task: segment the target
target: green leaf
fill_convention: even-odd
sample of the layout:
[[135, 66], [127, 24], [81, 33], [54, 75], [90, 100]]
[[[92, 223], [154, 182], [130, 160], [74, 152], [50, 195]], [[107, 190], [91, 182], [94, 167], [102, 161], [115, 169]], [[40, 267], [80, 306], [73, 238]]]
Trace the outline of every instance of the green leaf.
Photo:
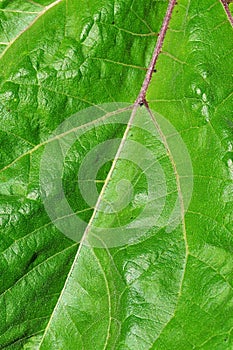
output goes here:
[[0, 53], [2, 57], [6, 52], [23, 33], [28, 30], [28, 28], [34, 24], [34, 23], [39, 17], [44, 15], [47, 10], [56, 4], [51, 1], [43, 1], [43, 0], [35, 2], [28, 0], [23, 2], [19, 0], [10, 1], [6, 0], [1, 0], [0, 7], [1, 24], [0, 41]]
[[[0, 349], [185, 349], [232, 349], [233, 343], [231, 332], [233, 323], [232, 290], [233, 261], [232, 256], [233, 207], [232, 202], [232, 47], [232, 28], [220, 1], [193, 2], [182, 0], [175, 7], [153, 77], [146, 96], [150, 109], [132, 106], [137, 98], [148, 68], [167, 7], [166, 1], [90, 1], [58, 0], [53, 3], [49, 1], [1, 1], [1, 37], [0, 80], [1, 136], [0, 207], [1, 213], [0, 276]], [[122, 233], [127, 233], [124, 227], [137, 217], [146, 218], [144, 210], [150, 182], [161, 191], [155, 199], [163, 198], [160, 220], [153, 222], [161, 202], [152, 202], [155, 213], [148, 223], [153, 225], [144, 232], [135, 229], [135, 237], [126, 243], [101, 247], [89, 240], [95, 230], [119, 228]], [[69, 206], [83, 222], [89, 223], [79, 235], [80, 244], [64, 234], [56, 219], [53, 223], [44, 199], [53, 189], [62, 157], [64, 157], [62, 187]], [[99, 200], [96, 205], [83, 198], [77, 175], [92, 150], [112, 139], [118, 142], [102, 149], [92, 161], [108, 149], [131, 157], [110, 159], [100, 166], [96, 175]], [[154, 164], [140, 153], [141, 145], [152, 154], [158, 166], [148, 174], [139, 168], [153, 169]], [[55, 204], [50, 208], [53, 213], [62, 205], [61, 197], [55, 197]], [[161, 178], [167, 187], [166, 193], [158, 186]], [[107, 123], [109, 107], [114, 115]], [[92, 194], [92, 189], [85, 186], [85, 194]], [[128, 182], [133, 183], [133, 194], [128, 186]], [[135, 144], [135, 148], [126, 148], [130, 142]], [[67, 125], [70, 131], [64, 135]]]
[[233, 4], [231, 3], [229, 4], [229, 8], [231, 12], [232, 14], [233, 12]]

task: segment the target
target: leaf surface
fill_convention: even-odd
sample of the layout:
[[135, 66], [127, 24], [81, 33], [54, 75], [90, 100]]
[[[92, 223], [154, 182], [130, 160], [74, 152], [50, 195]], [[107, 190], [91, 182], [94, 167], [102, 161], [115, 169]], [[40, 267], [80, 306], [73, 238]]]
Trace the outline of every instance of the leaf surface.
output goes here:
[[[161, 223], [150, 228], [144, 238], [133, 244], [119, 247], [101, 248], [76, 243], [63, 235], [51, 221], [45, 210], [40, 194], [40, 166], [47, 143], [56, 128], [73, 114], [88, 107], [112, 102], [133, 104], [137, 97], [148, 67], [167, 6], [167, 2], [115, 1], [65, 1], [53, 2], [3, 2], [4, 25], [2, 25], [2, 55], [0, 60], [1, 98], [1, 225], [0, 266], [1, 271], [0, 296], [0, 349], [94, 349], [185, 349], [231, 349], [233, 345], [232, 334], [232, 280], [233, 266], [232, 253], [232, 74], [231, 70], [232, 56], [232, 29], [220, 2], [208, 0], [200, 3], [181, 0], [175, 8], [147, 95], [149, 107], [163, 116], [173, 125], [184, 141], [192, 161], [194, 186], [191, 202], [183, 220], [169, 232]], [[86, 222], [98, 226], [104, 221], [107, 229], [117, 225], [115, 216], [108, 220], [80, 198], [80, 191], [76, 178], [80, 165], [90, 150], [109, 139], [123, 140], [128, 124], [99, 124], [85, 133], [70, 149], [65, 158], [63, 178], [64, 191], [71, 207]], [[172, 140], [152, 122], [147, 112], [149, 129], [159, 131], [161, 138], [153, 138], [145, 129], [135, 127], [126, 135], [127, 139], [145, 145], [159, 159], [165, 173], [169, 190], [163, 216], [173, 211], [175, 194], [182, 198], [186, 196], [182, 172], [169, 151]], [[105, 185], [101, 203], [110, 203], [115, 195], [115, 184], [123, 178], [134, 179], [138, 173], [139, 181], [134, 183], [137, 199], [148, 191], [146, 180], [135, 165], [119, 159], [116, 163], [110, 182], [105, 181], [113, 163], [108, 163], [98, 172], [99, 194]], [[121, 210], [119, 226], [123, 225], [141, 206]], [[5, 29], [9, 24], [11, 32]]]

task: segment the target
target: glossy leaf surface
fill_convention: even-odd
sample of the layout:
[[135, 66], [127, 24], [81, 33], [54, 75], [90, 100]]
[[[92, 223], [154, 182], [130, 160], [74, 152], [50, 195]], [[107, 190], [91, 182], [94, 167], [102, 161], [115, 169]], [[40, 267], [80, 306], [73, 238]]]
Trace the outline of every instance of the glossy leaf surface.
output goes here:
[[[63, 235], [51, 221], [44, 207], [40, 192], [40, 166], [47, 142], [58, 126], [72, 115], [89, 107], [112, 102], [133, 104], [137, 97], [147, 71], [166, 10], [167, 1], [85, 1], [61, 0], [54, 3], [47, 1], [2, 1], [0, 78], [1, 82], [0, 108], [1, 112], [1, 193], [0, 296], [0, 349], [7, 349], [146, 349], [232, 349], [233, 343], [231, 332], [233, 323], [232, 292], [233, 261], [232, 256], [232, 88], [232, 29], [220, 2], [209, 0], [202, 2], [180, 0], [174, 11], [147, 95], [149, 107], [170, 122], [184, 141], [192, 162], [193, 174], [193, 186], [192, 199], [183, 219], [170, 231], [160, 223], [155, 225], [136, 243], [118, 247], [98, 248], [76, 243]], [[98, 226], [104, 221], [107, 228], [117, 225], [114, 218], [108, 221], [104, 215], [93, 212], [94, 207], [79, 199], [80, 191], [76, 178], [82, 161], [90, 150], [109, 139], [123, 140], [127, 124], [97, 125], [85, 133], [72, 146], [65, 157], [63, 179], [64, 192], [72, 209], [86, 222]], [[159, 138], [134, 125], [126, 139], [145, 145], [160, 162], [165, 174], [168, 188], [164, 210], [164, 217], [174, 209], [175, 196], [185, 198], [187, 189], [182, 184], [183, 174], [169, 149], [170, 142], [165, 133]], [[124, 177], [133, 182], [137, 203], [121, 211], [119, 227], [138, 213], [147, 189], [147, 181], [136, 164], [118, 159], [101, 203], [109, 203], [116, 195], [114, 185]], [[98, 172], [98, 189], [100, 194], [113, 162], [107, 162]], [[147, 112], [145, 117], [150, 129], [158, 130]]]

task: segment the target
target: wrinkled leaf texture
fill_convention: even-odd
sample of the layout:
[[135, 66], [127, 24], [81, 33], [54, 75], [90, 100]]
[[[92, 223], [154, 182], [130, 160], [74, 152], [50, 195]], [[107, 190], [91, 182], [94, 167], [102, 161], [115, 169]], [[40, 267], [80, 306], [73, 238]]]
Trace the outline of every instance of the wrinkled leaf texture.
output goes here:
[[[183, 222], [170, 234], [162, 228], [143, 241], [130, 246], [106, 249], [82, 247], [70, 275], [70, 270], [78, 249], [78, 244], [65, 237], [51, 222], [43, 207], [39, 191], [39, 168], [44, 142], [59, 124], [74, 113], [90, 106], [108, 102], [134, 102], [139, 92], [148, 67], [167, 6], [167, 1], [92, 0], [88, 1], [35, 1], [5, 0], [0, 3], [1, 26], [0, 65], [1, 93], [1, 184], [0, 303], [0, 349], [135, 349], [183, 349], [224, 350], [233, 348], [233, 268], [232, 143], [232, 29], [220, 2], [211, 0], [199, 1], [179, 0], [174, 12], [147, 96], [150, 108], [166, 117], [179, 132], [187, 146], [193, 164], [194, 184], [192, 200], [185, 216], [185, 236]], [[75, 209], [77, 191], [75, 182], [77, 150], [73, 149], [70, 155], [64, 182], [65, 190], [71, 204]], [[109, 130], [84, 140], [87, 149], [112, 135], [122, 137], [123, 130]], [[91, 210], [84, 214], [85, 221], [90, 219]]]

